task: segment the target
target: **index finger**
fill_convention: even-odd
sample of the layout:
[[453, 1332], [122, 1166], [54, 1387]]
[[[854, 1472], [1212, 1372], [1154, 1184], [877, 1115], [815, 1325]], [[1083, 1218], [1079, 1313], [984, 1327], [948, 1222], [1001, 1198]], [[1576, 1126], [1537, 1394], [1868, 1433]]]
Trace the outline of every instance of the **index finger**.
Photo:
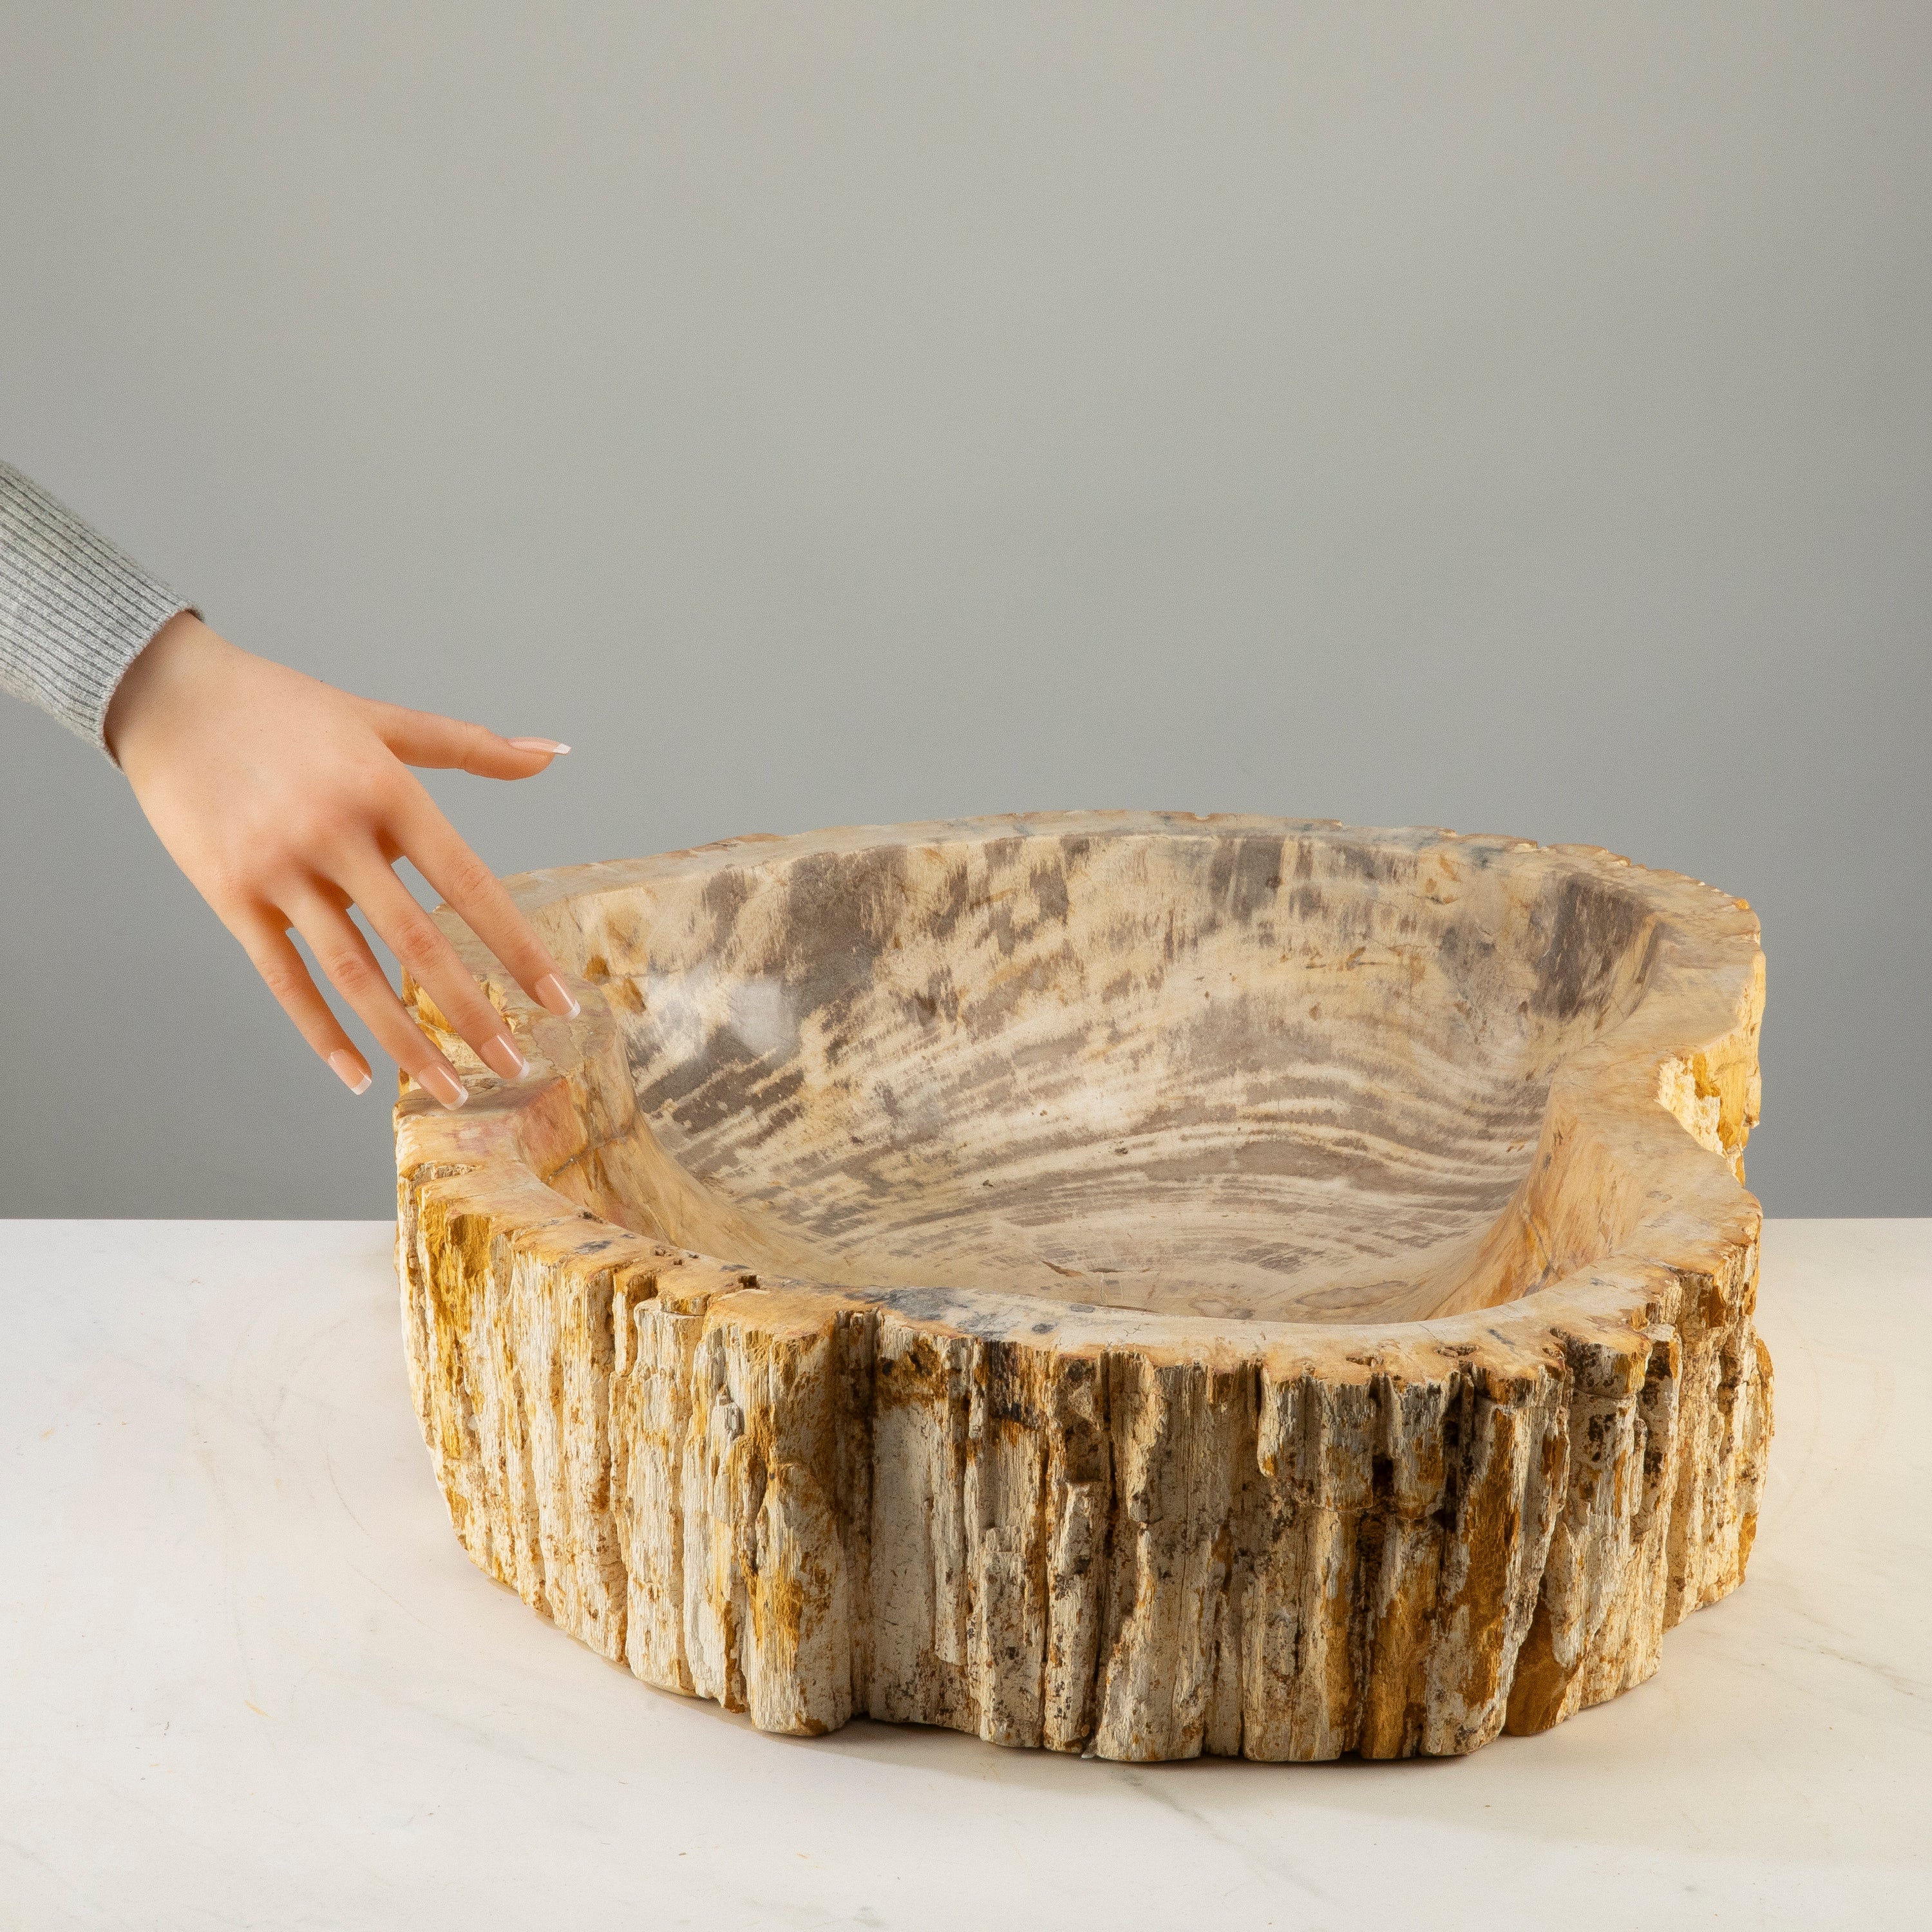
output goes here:
[[488, 866], [466, 844], [420, 788], [417, 798], [394, 830], [400, 850], [457, 913], [531, 998], [559, 1017], [574, 1017], [580, 1010], [565, 982], [560, 967]]

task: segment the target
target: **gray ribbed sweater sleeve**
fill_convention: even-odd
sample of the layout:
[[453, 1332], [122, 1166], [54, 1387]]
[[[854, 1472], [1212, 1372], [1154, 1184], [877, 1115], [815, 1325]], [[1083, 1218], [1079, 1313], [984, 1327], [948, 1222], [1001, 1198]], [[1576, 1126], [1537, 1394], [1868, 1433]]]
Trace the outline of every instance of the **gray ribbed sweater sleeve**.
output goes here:
[[125, 668], [168, 620], [190, 604], [19, 471], [0, 461], [0, 687], [35, 704], [105, 752], [103, 724], [110, 701]]

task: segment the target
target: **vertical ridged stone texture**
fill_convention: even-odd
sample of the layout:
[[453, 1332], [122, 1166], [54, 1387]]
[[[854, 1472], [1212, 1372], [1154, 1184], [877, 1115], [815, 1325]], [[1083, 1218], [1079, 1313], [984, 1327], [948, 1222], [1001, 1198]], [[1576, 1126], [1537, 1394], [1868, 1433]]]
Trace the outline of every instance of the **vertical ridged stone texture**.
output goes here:
[[447, 912], [439, 916], [508, 1019], [536, 1072], [512, 1086], [485, 1071], [418, 988], [409, 996], [476, 1096], [454, 1114], [408, 1088], [398, 1103], [399, 1277], [415, 1405], [457, 1534], [474, 1561], [563, 1630], [653, 1686], [714, 1700], [771, 1731], [814, 1736], [858, 1716], [951, 1726], [996, 1742], [1140, 1761], [1214, 1754], [1281, 1761], [1468, 1753], [1503, 1732], [1538, 1732], [1650, 1676], [1666, 1630], [1742, 1580], [1771, 1434], [1771, 1366], [1753, 1328], [1760, 1217], [1740, 1158], [1756, 1109], [1763, 978], [1756, 921], [1742, 901], [1592, 848], [1264, 819], [1091, 813], [853, 830], [527, 874], [511, 888], [572, 976], [582, 1015], [560, 1022], [528, 1002]]

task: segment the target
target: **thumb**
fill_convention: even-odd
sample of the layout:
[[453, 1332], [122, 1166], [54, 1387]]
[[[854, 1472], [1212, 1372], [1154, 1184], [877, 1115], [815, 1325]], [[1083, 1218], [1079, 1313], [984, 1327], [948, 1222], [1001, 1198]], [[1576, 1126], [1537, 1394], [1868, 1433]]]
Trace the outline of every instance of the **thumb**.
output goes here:
[[544, 769], [554, 758], [568, 752], [570, 746], [541, 736], [508, 739], [476, 724], [398, 706], [378, 705], [373, 723], [392, 752], [403, 762], [417, 767], [462, 770], [476, 775], [508, 780], [530, 776]]

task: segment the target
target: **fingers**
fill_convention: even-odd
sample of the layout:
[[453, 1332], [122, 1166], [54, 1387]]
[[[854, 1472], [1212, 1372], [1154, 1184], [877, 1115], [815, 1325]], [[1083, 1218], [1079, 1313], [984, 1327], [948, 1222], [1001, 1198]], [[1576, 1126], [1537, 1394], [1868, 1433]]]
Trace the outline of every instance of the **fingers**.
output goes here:
[[[392, 815], [390, 835], [397, 856], [406, 856], [502, 964], [526, 993], [555, 1015], [574, 1018], [580, 1010], [554, 960], [489, 867], [457, 835], [420, 784], [410, 780], [406, 798]], [[532, 775], [570, 747], [547, 739], [506, 740], [475, 724], [394, 706], [370, 705], [371, 719], [392, 752], [404, 763], [425, 767], [462, 769], [476, 774], [510, 778]], [[395, 904], [395, 915], [405, 932], [413, 934], [421, 913]], [[439, 969], [463, 970], [451, 951], [446, 962], [437, 956]], [[368, 883], [388, 901], [388, 888], [374, 879]], [[442, 1000], [440, 992], [424, 974], [417, 977]], [[398, 885], [410, 908], [415, 903]], [[461, 983], [474, 991], [466, 973]], [[412, 973], [416, 968], [398, 950]], [[457, 1012], [445, 1006], [454, 1023]]]
[[556, 962], [488, 866], [463, 841], [419, 787], [394, 830], [402, 854], [461, 917], [530, 997], [559, 1017], [575, 1016], [579, 1005], [566, 987]]
[[266, 922], [244, 938], [245, 948], [261, 976], [302, 1036], [355, 1095], [366, 1091], [373, 1082], [370, 1069], [314, 982], [299, 953], [285, 934]]
[[316, 891], [290, 895], [283, 910], [308, 944], [326, 976], [400, 1067], [446, 1107], [461, 1106], [470, 1096], [448, 1062], [428, 1039], [398, 996], [362, 934], [343, 908]]
[[367, 863], [340, 880], [376, 932], [416, 982], [428, 991], [455, 1031], [470, 1043], [485, 1064], [504, 1079], [521, 1078], [528, 1068], [500, 1014], [489, 1000], [445, 934], [390, 868], [373, 854]]
[[376, 729], [394, 754], [405, 764], [424, 768], [460, 769], [476, 775], [505, 779], [526, 778], [544, 769], [554, 757], [567, 754], [571, 747], [545, 738], [506, 739], [479, 725], [388, 704], [372, 704], [369, 707]]

